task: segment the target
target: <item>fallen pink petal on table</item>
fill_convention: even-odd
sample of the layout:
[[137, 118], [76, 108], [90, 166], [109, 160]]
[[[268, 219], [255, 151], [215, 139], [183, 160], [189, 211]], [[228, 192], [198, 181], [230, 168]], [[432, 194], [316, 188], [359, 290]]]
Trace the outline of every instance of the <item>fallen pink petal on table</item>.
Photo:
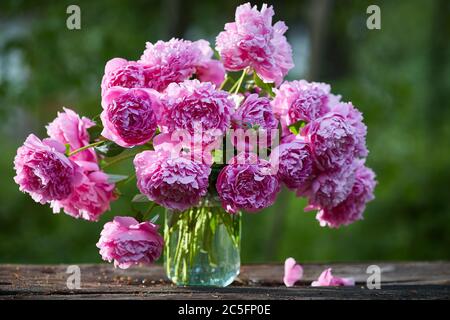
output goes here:
[[313, 281], [311, 285], [311, 286], [315, 287], [320, 286], [354, 286], [355, 282], [354, 278], [343, 278], [337, 277], [332, 275], [332, 268], [328, 268], [322, 272], [317, 281]]
[[298, 281], [302, 278], [303, 274], [303, 269], [301, 265], [296, 262], [294, 258], [288, 258], [287, 260], [286, 258], [284, 269], [285, 269], [283, 281], [284, 283], [287, 287], [291, 287]]

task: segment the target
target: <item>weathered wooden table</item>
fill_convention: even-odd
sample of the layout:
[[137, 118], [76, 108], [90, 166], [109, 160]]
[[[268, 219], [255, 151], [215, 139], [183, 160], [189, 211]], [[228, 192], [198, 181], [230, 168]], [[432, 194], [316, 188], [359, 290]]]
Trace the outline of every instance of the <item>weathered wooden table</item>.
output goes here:
[[[304, 277], [295, 287], [287, 288], [282, 284], [283, 268], [282, 264], [254, 265], [246, 265], [241, 268], [241, 275], [232, 285], [226, 288], [182, 287], [176, 287], [166, 280], [162, 266], [136, 267], [124, 271], [107, 264], [90, 264], [80, 265], [81, 277], [81, 288], [72, 290], [67, 287], [67, 280], [70, 274], [66, 273], [68, 265], [0, 265], [0, 299], [237, 299], [242, 300], [253, 299], [450, 299], [450, 262], [406, 262], [402, 263], [353, 263], [331, 264], [304, 264]], [[325, 267], [332, 267], [335, 275], [346, 277], [354, 277], [357, 283], [355, 287], [310, 287], [311, 282], [316, 279]], [[370, 264], [377, 264], [381, 269], [381, 289], [367, 289], [366, 282], [369, 275], [365, 272]]]

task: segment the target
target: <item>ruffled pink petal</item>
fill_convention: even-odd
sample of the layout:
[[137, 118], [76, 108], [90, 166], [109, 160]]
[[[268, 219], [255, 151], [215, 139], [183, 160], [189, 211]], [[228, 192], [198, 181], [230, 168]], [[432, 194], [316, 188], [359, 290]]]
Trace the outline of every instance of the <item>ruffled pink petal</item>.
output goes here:
[[354, 278], [343, 278], [337, 277], [332, 275], [332, 270], [333, 269], [329, 268], [325, 269], [319, 277], [317, 281], [312, 282], [311, 286], [315, 287], [320, 286], [354, 286], [355, 282]]

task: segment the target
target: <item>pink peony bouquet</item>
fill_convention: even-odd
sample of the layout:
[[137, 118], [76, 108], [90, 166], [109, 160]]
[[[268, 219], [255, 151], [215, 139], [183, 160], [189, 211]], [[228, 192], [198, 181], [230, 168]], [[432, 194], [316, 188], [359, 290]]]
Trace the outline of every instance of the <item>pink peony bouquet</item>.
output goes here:
[[[195, 206], [204, 198], [212, 194], [217, 197], [230, 216], [241, 210], [253, 214], [273, 205], [281, 188], [285, 187], [308, 200], [307, 210], [317, 210], [316, 218], [322, 226], [336, 228], [362, 219], [366, 204], [374, 198], [375, 173], [364, 164], [368, 151], [365, 143], [367, 130], [360, 111], [351, 103], [332, 93], [330, 85], [302, 80], [286, 81], [285, 77], [293, 66], [292, 51], [285, 35], [287, 28], [283, 21], [273, 22], [273, 8], [264, 4], [260, 10], [247, 3], [236, 8], [235, 21], [227, 23], [216, 39], [215, 50], [219, 59], [215, 59], [214, 49], [207, 40], [192, 41], [177, 39], [148, 43], [137, 61], [115, 58], [107, 62], [101, 85], [101, 113], [90, 120], [65, 107], [47, 127], [48, 137], [42, 140], [30, 133], [14, 160], [15, 180], [21, 191], [27, 193], [37, 202], [50, 205], [55, 213], [63, 212], [75, 218], [96, 222], [110, 207], [111, 203], [119, 198], [122, 185], [136, 182], [136, 195], [133, 201], [150, 201], [150, 208], [131, 217], [131, 212], [106, 223], [97, 244], [103, 259], [123, 269], [138, 263], [150, 264], [160, 257], [164, 242], [155, 223], [156, 217], [151, 219], [153, 208], [158, 206], [181, 212]], [[127, 159], [134, 164], [135, 171], [126, 176], [113, 175], [109, 171], [111, 166]]]

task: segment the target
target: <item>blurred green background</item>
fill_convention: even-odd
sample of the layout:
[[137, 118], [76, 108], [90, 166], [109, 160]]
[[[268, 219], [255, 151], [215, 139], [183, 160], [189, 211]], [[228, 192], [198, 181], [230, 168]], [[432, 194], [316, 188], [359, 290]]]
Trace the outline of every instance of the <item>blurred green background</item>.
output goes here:
[[[331, 83], [334, 92], [342, 94], [345, 100], [350, 100], [363, 112], [368, 129], [369, 164], [377, 174], [376, 200], [368, 205], [364, 220], [337, 230], [320, 227], [313, 212], [303, 213], [304, 202], [291, 193], [283, 192], [275, 205], [261, 213], [245, 215], [243, 225], [242, 258], [244, 263], [282, 260], [291, 255], [301, 261], [450, 259], [450, 0], [351, 1], [323, 0], [315, 1], [285, 0], [273, 3], [276, 13], [275, 20], [285, 20], [289, 28], [287, 36], [293, 48], [296, 67], [289, 73], [289, 79], [303, 78]], [[17, 148], [29, 133], [34, 132], [41, 137], [45, 136], [45, 126], [64, 105], [86, 116], [94, 116], [100, 112], [100, 83], [106, 61], [115, 56], [138, 60], [146, 41], [167, 40], [174, 36], [193, 40], [204, 38], [213, 42], [225, 23], [234, 20], [234, 9], [241, 2], [229, 1], [110, 1], [37, 1], [1, 0], [0, 5], [0, 162], [2, 178], [0, 182], [0, 263], [79, 263], [100, 261], [96, 243], [103, 224], [117, 214], [126, 215], [130, 210], [128, 201], [134, 191], [112, 205], [112, 212], [105, 213], [98, 224], [77, 220], [63, 214], [53, 215], [49, 207], [34, 203], [28, 195], [20, 193], [13, 179], [12, 161]], [[66, 7], [77, 3], [81, 8], [81, 30], [70, 31], [66, 27]], [[366, 9], [372, 3], [381, 7], [381, 30], [368, 30], [366, 26]], [[114, 168], [120, 173], [132, 169], [129, 164]]]

